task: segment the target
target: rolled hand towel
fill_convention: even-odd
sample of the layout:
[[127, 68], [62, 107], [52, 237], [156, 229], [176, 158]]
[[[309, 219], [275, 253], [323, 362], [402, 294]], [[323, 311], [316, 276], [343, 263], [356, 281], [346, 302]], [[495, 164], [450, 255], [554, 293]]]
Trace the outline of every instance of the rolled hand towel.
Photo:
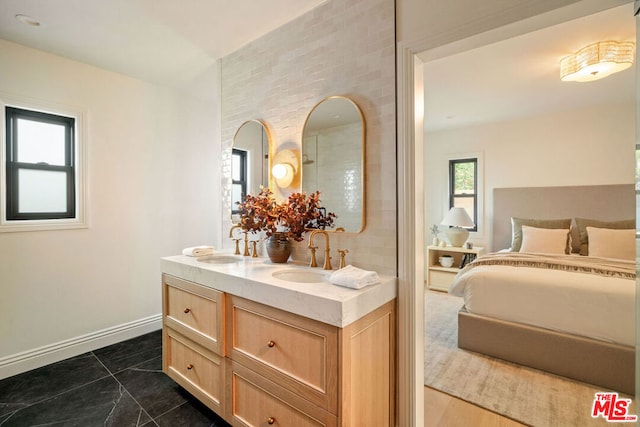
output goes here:
[[196, 247], [191, 247], [183, 249], [182, 253], [184, 254], [182, 255], [197, 257], [214, 254], [213, 253], [213, 249], [214, 250], [213, 246], [194, 246]]
[[378, 283], [380, 281], [378, 275], [375, 271], [369, 271], [358, 268], [351, 265], [345, 267], [332, 273], [330, 277], [330, 281], [332, 284], [356, 289], [360, 289], [364, 287]]

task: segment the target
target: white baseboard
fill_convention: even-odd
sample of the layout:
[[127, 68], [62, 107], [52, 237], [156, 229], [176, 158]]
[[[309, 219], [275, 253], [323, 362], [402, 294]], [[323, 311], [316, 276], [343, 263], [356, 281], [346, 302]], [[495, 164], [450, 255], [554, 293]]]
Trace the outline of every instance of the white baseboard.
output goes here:
[[66, 340], [5, 357], [0, 358], [0, 379], [2, 379], [72, 357], [157, 330], [162, 328], [162, 314], [152, 316]]

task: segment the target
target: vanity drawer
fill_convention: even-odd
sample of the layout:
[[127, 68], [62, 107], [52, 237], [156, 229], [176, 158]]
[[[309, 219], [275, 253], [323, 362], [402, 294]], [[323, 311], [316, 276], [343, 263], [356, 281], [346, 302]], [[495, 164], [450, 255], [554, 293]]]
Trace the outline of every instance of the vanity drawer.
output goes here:
[[223, 293], [219, 291], [168, 275], [163, 275], [163, 317], [165, 326], [172, 328], [212, 351], [224, 356], [223, 340], [224, 312]]
[[163, 371], [169, 376], [217, 413], [224, 413], [222, 404], [224, 396], [225, 366], [224, 358], [191, 341], [173, 330], [166, 328], [162, 331], [164, 335], [163, 356]]
[[337, 414], [337, 387], [338, 331], [336, 327], [230, 295], [227, 301], [228, 344], [231, 359], [240, 363], [272, 381], [279, 384], [332, 413]]
[[332, 427], [337, 426], [337, 417], [300, 398], [294, 394], [265, 379], [248, 369], [231, 361], [229, 368], [230, 376], [227, 400], [231, 403], [228, 410], [228, 418], [234, 426], [255, 426], [268, 427], [269, 425], [285, 427]]

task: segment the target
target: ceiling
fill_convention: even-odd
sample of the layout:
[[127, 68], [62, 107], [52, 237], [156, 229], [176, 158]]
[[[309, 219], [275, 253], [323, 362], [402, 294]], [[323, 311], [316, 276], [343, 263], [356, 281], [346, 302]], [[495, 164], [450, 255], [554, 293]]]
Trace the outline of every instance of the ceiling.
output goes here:
[[[0, 0], [0, 38], [144, 80], [175, 87], [195, 86], [205, 90], [215, 88], [216, 78], [214, 65], [217, 60], [321, 4], [327, 0], [91, 0]], [[25, 25], [14, 18], [18, 14], [25, 14], [40, 22], [40, 26]]]
[[628, 3], [599, 13], [562, 23], [473, 49], [427, 61], [424, 67], [425, 101], [425, 130], [436, 131], [515, 119], [545, 113], [626, 101], [633, 102], [635, 97], [636, 66], [603, 79], [587, 83], [561, 82], [559, 78], [559, 63], [562, 58], [589, 44], [601, 40], [635, 41], [635, 21], [632, 4]]
[[[91, 0], [0, 0], [0, 38], [155, 83], [181, 88], [197, 94], [215, 96], [217, 83], [216, 60], [314, 8], [326, 0]], [[611, 102], [634, 96], [635, 67], [605, 79], [589, 83], [563, 83], [558, 79], [560, 58], [598, 39], [635, 40], [635, 23], [632, 14], [632, 3], [603, 12], [455, 54], [428, 61], [425, 65], [425, 127], [432, 131], [520, 117], [556, 110], [569, 109], [594, 103]], [[15, 19], [16, 14], [26, 14], [41, 22], [39, 27], [27, 26]]]

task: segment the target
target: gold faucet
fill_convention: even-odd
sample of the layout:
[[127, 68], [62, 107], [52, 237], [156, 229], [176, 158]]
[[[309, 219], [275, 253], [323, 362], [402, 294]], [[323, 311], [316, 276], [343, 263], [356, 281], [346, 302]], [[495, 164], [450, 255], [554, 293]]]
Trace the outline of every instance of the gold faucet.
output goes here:
[[313, 239], [316, 234], [323, 234], [325, 238], [325, 257], [323, 269], [326, 270], [332, 270], [331, 261], [329, 241], [329, 236], [326, 230], [315, 230], [310, 233], [308, 248], [312, 249], [312, 264], [315, 259], [315, 250], [313, 244]]
[[[248, 234], [246, 231], [243, 231], [244, 235], [244, 256], [248, 256], [250, 255], [249, 251], [249, 247]], [[240, 254], [239, 245], [239, 240], [241, 239], [235, 239], [234, 237], [235, 245], [235, 255], [239, 255]], [[241, 228], [241, 225], [238, 224], [231, 227], [229, 234], [229, 238], [233, 238], [233, 231], [238, 228]]]
[[343, 249], [345, 250], [338, 249], [337, 251], [340, 257], [340, 269], [344, 268], [346, 264], [345, 259], [346, 254], [350, 252], [349, 251], [348, 249]]
[[241, 225], [239, 224], [235, 224], [237, 225], [234, 225], [230, 228], [229, 237], [230, 238], [234, 237], [233, 236], [233, 231], [238, 228], [241, 228]]
[[311, 251], [311, 256], [310, 267], [317, 267], [316, 254], [317, 246], [308, 246], [308, 247]]

